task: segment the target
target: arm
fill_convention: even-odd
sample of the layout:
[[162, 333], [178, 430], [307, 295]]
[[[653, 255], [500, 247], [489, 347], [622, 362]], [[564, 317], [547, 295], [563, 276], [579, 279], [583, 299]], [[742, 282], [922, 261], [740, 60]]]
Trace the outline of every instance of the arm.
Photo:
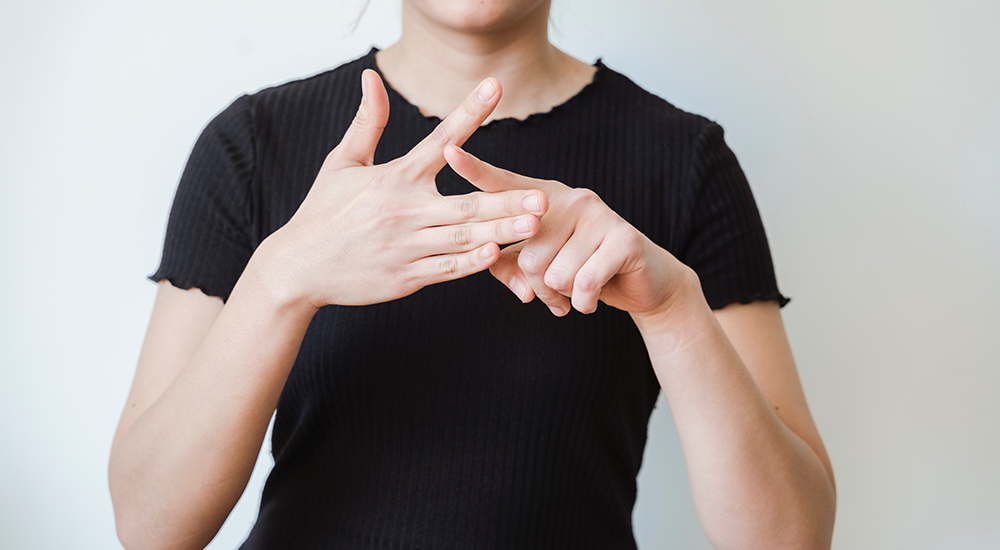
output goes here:
[[456, 147], [447, 148], [446, 157], [456, 172], [484, 191], [537, 188], [545, 191], [551, 203], [538, 234], [530, 240], [506, 247], [490, 272], [526, 303], [538, 297], [559, 317], [573, 308], [585, 314], [596, 311], [598, 300], [631, 314], [642, 335], [677, 426], [700, 520], [709, 538], [718, 549], [829, 548], [835, 508], [832, 470], [806, 405], [776, 303], [734, 304], [712, 315], [695, 272], [619, 217], [591, 190], [570, 188], [559, 182], [530, 178], [491, 166]]
[[667, 315], [633, 315], [646, 343], [656, 373], [669, 404], [683, 450], [699, 519], [712, 545], [719, 549], [786, 548], [830, 548], [836, 500], [832, 469], [821, 439], [809, 413], [775, 301], [733, 304], [713, 314], [704, 301], [692, 271], [686, 301], [677, 303]]
[[196, 290], [182, 291], [162, 282], [130, 394], [113, 442], [109, 464], [109, 482], [119, 536], [126, 548], [201, 548], [211, 541], [245, 488], [271, 417], [313, 314], [327, 304], [359, 305], [377, 303], [406, 296], [430, 284], [456, 279], [488, 268], [499, 256], [498, 244], [514, 242], [534, 235], [547, 205], [545, 194], [533, 191], [443, 197], [435, 191], [434, 176], [444, 164], [443, 147], [466, 140], [492, 112], [500, 98], [500, 87], [482, 84], [483, 98], [475, 93], [406, 156], [374, 167], [372, 157], [388, 117], [388, 97], [375, 71], [366, 71], [362, 78], [366, 92], [359, 112], [340, 144], [327, 157], [314, 184], [291, 220], [257, 247], [225, 304]]
[[161, 282], [130, 394], [113, 442], [109, 467], [109, 478], [119, 536], [125, 547], [202, 548], [210, 542], [243, 492], [251, 474], [271, 416], [314, 310], [307, 304], [284, 301], [260, 276], [253, 259], [224, 307], [220, 298], [207, 296], [197, 289], [184, 291]]

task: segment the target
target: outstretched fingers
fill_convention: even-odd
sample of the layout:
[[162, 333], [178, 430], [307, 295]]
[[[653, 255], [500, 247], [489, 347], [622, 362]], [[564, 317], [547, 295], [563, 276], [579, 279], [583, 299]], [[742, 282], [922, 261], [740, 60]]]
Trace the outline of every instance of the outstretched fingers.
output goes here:
[[362, 74], [362, 100], [354, 119], [341, 141], [331, 153], [335, 169], [344, 168], [351, 166], [372, 166], [374, 153], [388, 120], [389, 112], [388, 97], [381, 78], [374, 70], [366, 69]]
[[467, 98], [460, 106], [440, 123], [433, 132], [421, 141], [402, 158], [406, 163], [413, 166], [427, 176], [433, 176], [445, 166], [444, 151], [449, 144], [461, 145], [473, 134], [493, 111], [500, 100], [502, 90], [498, 80], [491, 77], [483, 81]]
[[435, 201], [432, 213], [433, 225], [447, 225], [460, 223], [485, 221], [528, 214], [541, 216], [547, 211], [548, 203], [546, 195], [540, 191], [519, 191], [512, 191], [491, 193], [475, 192], [462, 195], [444, 196]]
[[538, 231], [539, 223], [535, 216], [529, 214], [513, 218], [507, 218], [486, 222], [463, 224], [425, 228], [418, 233], [414, 251], [427, 254], [460, 252], [479, 247], [487, 243], [506, 244], [521, 241], [532, 237]]

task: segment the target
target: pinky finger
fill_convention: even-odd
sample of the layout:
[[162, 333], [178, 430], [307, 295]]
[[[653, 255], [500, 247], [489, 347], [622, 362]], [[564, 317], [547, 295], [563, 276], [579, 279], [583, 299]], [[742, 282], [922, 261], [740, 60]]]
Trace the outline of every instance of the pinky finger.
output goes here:
[[624, 265], [626, 258], [619, 247], [610, 246], [607, 239], [585, 263], [578, 272], [574, 280], [571, 300], [573, 307], [582, 313], [588, 314], [596, 311], [599, 298], [603, 288], [621, 269]]
[[412, 263], [409, 270], [409, 278], [422, 287], [442, 282], [459, 279], [487, 269], [496, 262], [500, 254], [498, 244], [490, 242], [476, 249], [467, 252], [439, 255], [422, 258]]

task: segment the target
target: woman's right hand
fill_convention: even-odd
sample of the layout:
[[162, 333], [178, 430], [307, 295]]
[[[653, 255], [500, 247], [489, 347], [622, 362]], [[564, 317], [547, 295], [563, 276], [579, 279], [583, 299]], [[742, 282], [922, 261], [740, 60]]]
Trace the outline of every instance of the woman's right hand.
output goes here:
[[389, 117], [388, 96], [376, 71], [366, 70], [362, 76], [363, 99], [355, 118], [339, 145], [328, 155], [308, 195], [288, 223], [265, 240], [260, 247], [266, 268], [286, 297], [297, 302], [306, 301], [315, 309], [327, 305], [367, 305], [404, 297], [428, 285], [459, 278], [487, 269], [499, 258], [499, 245], [533, 237], [539, 228], [538, 218], [547, 210], [547, 197], [539, 190], [521, 190], [492, 193], [476, 192], [459, 196], [443, 196], [438, 193], [434, 177], [446, 163], [443, 150], [450, 143], [460, 146], [494, 110], [502, 94], [498, 80], [486, 78], [469, 97], [428, 136], [405, 155], [382, 165], [373, 165], [374, 151]]

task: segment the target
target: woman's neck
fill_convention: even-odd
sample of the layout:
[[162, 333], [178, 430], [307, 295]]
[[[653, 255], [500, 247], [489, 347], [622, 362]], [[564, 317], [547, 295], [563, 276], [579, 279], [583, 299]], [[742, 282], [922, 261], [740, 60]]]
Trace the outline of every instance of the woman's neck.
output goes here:
[[431, 20], [403, 2], [403, 35], [398, 42], [376, 54], [376, 62], [389, 84], [425, 115], [443, 118], [460, 105], [476, 85], [488, 76], [497, 77], [503, 87], [503, 96], [497, 108], [487, 121], [509, 117], [523, 119], [533, 113], [545, 112], [571, 98], [592, 80], [595, 68], [564, 53], [548, 42], [547, 31], [548, 9], [526, 14], [521, 21], [506, 27], [473, 32], [445, 27]]

